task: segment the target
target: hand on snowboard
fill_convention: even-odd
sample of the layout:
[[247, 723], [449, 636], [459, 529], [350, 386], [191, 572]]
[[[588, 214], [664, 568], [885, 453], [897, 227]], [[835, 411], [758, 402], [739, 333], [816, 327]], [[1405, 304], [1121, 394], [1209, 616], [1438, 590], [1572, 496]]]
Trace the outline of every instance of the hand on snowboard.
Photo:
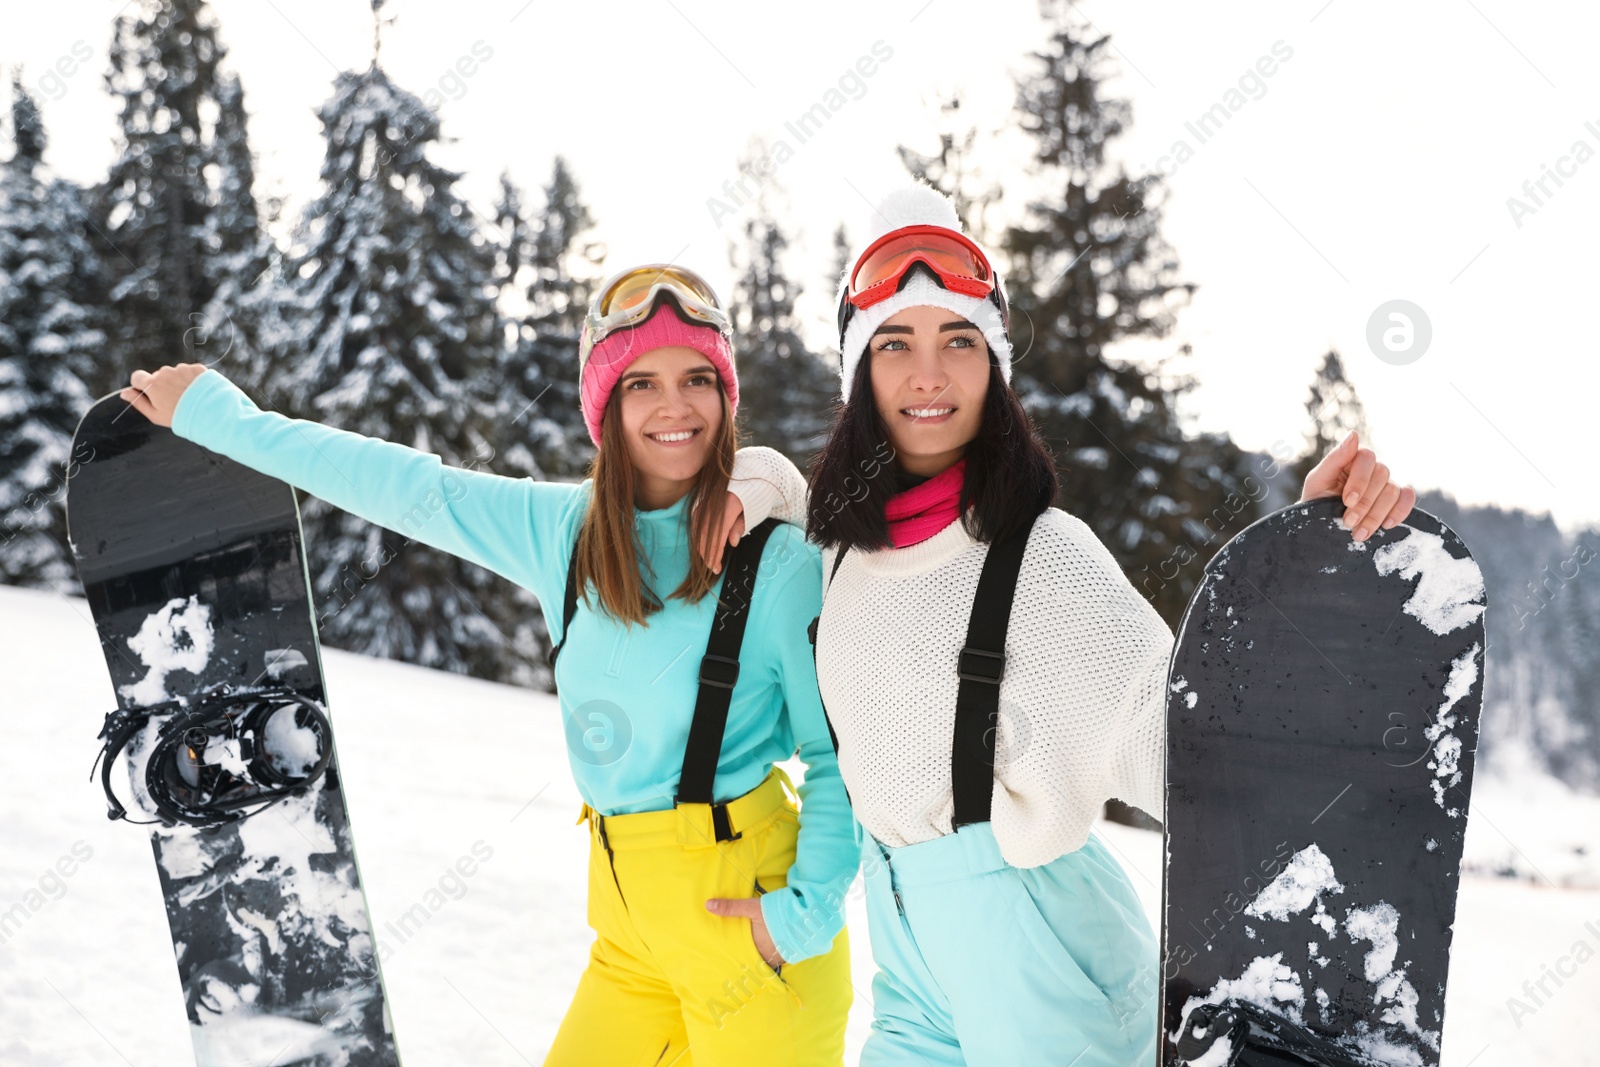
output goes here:
[[154, 374], [141, 370], [132, 371], [130, 387], [120, 390], [119, 396], [156, 424], [170, 428], [179, 399], [190, 384], [207, 369], [203, 364], [187, 363], [160, 367]]
[[1357, 432], [1351, 431], [1343, 441], [1326, 455], [1307, 475], [1300, 502], [1333, 496], [1341, 497], [1347, 509], [1342, 519], [1346, 527], [1354, 530], [1354, 541], [1364, 541], [1381, 526], [1386, 529], [1404, 521], [1415, 503], [1417, 495], [1412, 488], [1391, 482], [1389, 468], [1377, 460], [1372, 449], [1360, 447]]

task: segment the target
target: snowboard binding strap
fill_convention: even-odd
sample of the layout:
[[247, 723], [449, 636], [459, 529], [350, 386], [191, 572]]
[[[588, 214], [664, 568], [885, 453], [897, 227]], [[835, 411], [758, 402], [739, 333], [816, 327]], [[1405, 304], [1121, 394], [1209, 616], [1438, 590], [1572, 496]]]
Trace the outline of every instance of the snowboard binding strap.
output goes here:
[[[1237, 1067], [1381, 1067], [1377, 1063], [1337, 1044], [1288, 1019], [1272, 1013], [1252, 1003], [1231, 999], [1219, 1004], [1200, 1004], [1190, 1012], [1177, 1043], [1178, 1058], [1173, 1067], [1182, 1067], [1205, 1058], [1206, 1063]], [[1220, 1060], [1211, 1053], [1224, 1039], [1228, 1050]]]
[[[299, 794], [323, 776], [332, 758], [331, 726], [319, 703], [291, 688], [282, 686], [236, 689], [220, 686], [204, 693], [192, 707], [174, 699], [143, 707], [120, 708], [106, 715], [99, 737], [104, 743], [95, 763], [108, 804], [107, 818], [141, 824], [217, 826], [239, 821], [287, 798]], [[166, 716], [158, 730], [144, 772], [146, 794], [158, 818], [132, 821], [111, 784], [111, 772], [117, 756], [151, 721]], [[294, 717], [285, 731], [310, 731], [317, 745], [316, 757], [291, 772], [279, 764], [286, 754], [271, 752], [268, 742], [268, 723], [281, 713]], [[204, 761], [211, 744], [232, 745], [233, 767]]]

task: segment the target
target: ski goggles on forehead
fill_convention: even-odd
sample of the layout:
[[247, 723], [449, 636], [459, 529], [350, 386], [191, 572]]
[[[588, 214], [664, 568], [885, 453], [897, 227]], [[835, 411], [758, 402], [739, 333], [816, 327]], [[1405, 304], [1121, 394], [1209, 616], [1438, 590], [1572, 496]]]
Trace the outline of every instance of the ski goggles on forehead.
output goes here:
[[1003, 322], [1009, 318], [1003, 292], [988, 259], [976, 243], [958, 232], [940, 226], [920, 225], [893, 230], [869, 246], [856, 261], [839, 308], [839, 330], [842, 338], [855, 311], [869, 307], [899, 292], [908, 273], [919, 264], [932, 274], [944, 289], [970, 296], [990, 298], [1000, 310]]
[[648, 264], [621, 272], [605, 281], [590, 304], [580, 343], [580, 360], [586, 361], [593, 347], [616, 331], [639, 325], [650, 317], [662, 296], [670, 296], [685, 320], [713, 327], [731, 339], [732, 327], [712, 288], [703, 278], [686, 268], [668, 264]]

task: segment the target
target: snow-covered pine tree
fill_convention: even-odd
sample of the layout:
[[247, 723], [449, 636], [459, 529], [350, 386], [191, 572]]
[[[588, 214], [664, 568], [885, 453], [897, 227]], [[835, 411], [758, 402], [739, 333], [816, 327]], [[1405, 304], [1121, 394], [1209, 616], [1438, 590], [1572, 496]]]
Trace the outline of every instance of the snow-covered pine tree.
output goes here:
[[1564, 748], [1552, 762], [1566, 782], [1600, 793], [1600, 702], [1593, 698], [1600, 689], [1600, 584], [1592, 580], [1576, 581], [1580, 573], [1592, 579], [1590, 568], [1600, 568], [1600, 523], [1591, 523], [1578, 529], [1568, 547], [1569, 551], [1551, 568], [1555, 576], [1541, 575], [1547, 582], [1573, 594], [1555, 615], [1565, 652], [1564, 657], [1575, 697], [1569, 708], [1576, 727], [1575, 743]]
[[936, 153], [926, 154], [904, 145], [896, 148], [903, 166], [914, 175], [946, 193], [951, 199], [958, 215], [970, 233], [985, 233], [988, 209], [1001, 199], [1003, 192], [1000, 186], [982, 182], [974, 160], [979, 131], [974, 127], [961, 128], [961, 97], [957, 92], [942, 99], [939, 105], [940, 119], [939, 147]]
[[[502, 174], [494, 218], [502, 235], [495, 281], [507, 314], [505, 339], [499, 350], [499, 367], [491, 377], [495, 395], [483, 399], [495, 407], [499, 473], [542, 479], [576, 479], [584, 473], [594, 453], [581, 412], [578, 395], [577, 353], [581, 327], [597, 268], [595, 250], [582, 239], [593, 223], [565, 159], [557, 157], [545, 189], [543, 210], [530, 221], [521, 192], [508, 173]], [[540, 604], [530, 591], [506, 582], [502, 595], [490, 597], [484, 607], [516, 648], [539, 650], [539, 655], [518, 660], [508, 680], [549, 689], [554, 682], [544, 665], [551, 642]]]
[[1175, 323], [1174, 307], [1196, 287], [1178, 279], [1176, 258], [1160, 235], [1159, 175], [1131, 176], [1106, 161], [1106, 147], [1132, 119], [1128, 102], [1104, 95], [1107, 37], [1078, 22], [1057, 5], [1046, 5], [1048, 44], [1034, 55], [1036, 70], [1019, 78], [1017, 102], [1021, 126], [1035, 141], [1031, 170], [1035, 188], [1025, 215], [1012, 221], [999, 241], [1012, 313], [1015, 387], [1057, 456], [1062, 476], [1061, 506], [1088, 521], [1164, 618], [1175, 626], [1208, 557], [1258, 515], [1248, 458], [1224, 435], [1187, 436], [1179, 424], [1176, 401], [1196, 383], [1163, 362], [1151, 370], [1112, 359], [1107, 349], [1122, 338], [1166, 336]]
[[1440, 490], [1421, 490], [1416, 506], [1440, 518], [1470, 547], [1483, 576], [1487, 597], [1483, 682], [1484, 701], [1476, 773], [1527, 781], [1531, 772], [1545, 772], [1584, 792], [1600, 792], [1600, 704], [1593, 698], [1600, 681], [1600, 585], [1593, 576], [1600, 563], [1600, 525], [1590, 523], [1566, 535], [1547, 512], [1534, 513], [1498, 505], [1464, 505]]
[[743, 226], [743, 245], [730, 247], [730, 261], [737, 275], [728, 303], [735, 331], [734, 346], [741, 387], [739, 417], [743, 441], [776, 448], [804, 471], [822, 443], [838, 391], [837, 376], [823, 359], [805, 347], [794, 305], [803, 287], [786, 272], [785, 260], [790, 239], [767, 202], [764, 189], [761, 200]]
[[830, 340], [824, 351], [819, 355], [828, 371], [833, 377], [832, 391], [835, 396], [839, 395], [838, 377], [840, 370], [839, 342], [835, 317], [837, 309], [836, 301], [846, 274], [853, 264], [854, 252], [847, 228], [841, 221], [835, 228], [830, 240], [830, 270], [823, 280], [829, 315], [826, 327], [826, 336]]
[[215, 136], [215, 152], [221, 163], [214, 210], [207, 219], [209, 258], [216, 287], [189, 335], [192, 358], [217, 367], [246, 389], [258, 390], [274, 362], [266, 350], [283, 335], [275, 316], [280, 309], [281, 256], [263, 222], [275, 220], [281, 204], [269, 200], [265, 218], [255, 196], [255, 163], [248, 139], [248, 121], [242, 85], [236, 75], [223, 71], [216, 86], [219, 115]]
[[[439, 119], [419, 98], [394, 84], [376, 60], [366, 72], [337, 74], [333, 95], [318, 111], [326, 142], [318, 195], [306, 207], [284, 270], [290, 289], [283, 318], [293, 332], [268, 394], [272, 403], [295, 415], [435, 453], [451, 466], [487, 467], [496, 457], [494, 413], [476, 403], [495, 370], [503, 331], [494, 296], [495, 246], [455, 187], [460, 175], [431, 162], [427, 152], [440, 138]], [[303, 513], [323, 639], [340, 647], [489, 678], [504, 678], [516, 653], [485, 612], [482, 599], [496, 588], [488, 572], [310, 499]], [[424, 493], [414, 502], [419, 524], [444, 503]]]
[[11, 115], [13, 154], [0, 168], [0, 581], [76, 592], [78, 581], [65, 527], [65, 482], [69, 474], [72, 436], [77, 423], [95, 397], [86, 383], [104, 343], [99, 306], [100, 265], [87, 237], [87, 198], [82, 189], [67, 181], [47, 176], [42, 161], [48, 141], [36, 103], [24, 88], [19, 70], [13, 74]]
[[537, 218], [528, 219], [520, 191], [507, 173], [502, 178], [495, 219], [504, 236], [497, 280], [512, 309], [509, 337], [502, 351], [500, 381], [502, 456], [510, 471], [538, 478], [570, 479], [582, 476], [594, 454], [579, 404], [577, 352], [582, 325], [598, 269], [595, 251], [583, 238], [594, 223], [566, 161], [557, 156], [544, 191], [544, 205]]
[[[836, 297], [845, 273], [852, 265], [852, 249], [846, 227], [841, 222], [835, 229], [831, 239], [831, 270], [826, 280], [830, 300]], [[837, 343], [834, 344], [833, 356], [838, 357]]]
[[136, 12], [115, 18], [106, 88], [120, 101], [120, 150], [96, 196], [102, 258], [112, 276], [109, 297], [110, 346], [95, 387], [104, 392], [124, 384], [130, 370], [184, 361], [215, 361], [217, 346], [246, 319], [218, 300], [219, 287], [245, 259], [260, 254], [259, 222], [251, 193], [253, 181], [238, 83], [220, 67], [227, 52], [219, 40], [219, 27], [205, 0], [139, 0]]
[[1307, 474], [1325, 454], [1340, 443], [1351, 430], [1357, 431], [1363, 444], [1367, 444], [1368, 431], [1363, 406], [1352, 384], [1347, 378], [1341, 357], [1335, 349], [1330, 348], [1320, 363], [1305, 404], [1311, 425], [1306, 434], [1306, 450], [1292, 465], [1290, 469], [1296, 488], [1302, 485]]

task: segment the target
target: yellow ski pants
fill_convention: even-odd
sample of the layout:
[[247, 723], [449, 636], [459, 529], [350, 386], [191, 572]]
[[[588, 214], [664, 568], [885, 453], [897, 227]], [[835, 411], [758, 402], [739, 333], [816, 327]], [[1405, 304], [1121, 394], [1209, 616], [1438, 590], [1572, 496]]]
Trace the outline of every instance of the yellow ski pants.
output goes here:
[[751, 897], [783, 886], [794, 859], [799, 817], [784, 789], [788, 777], [777, 768], [759, 787], [726, 804], [735, 841], [717, 842], [709, 804], [683, 804], [671, 810], [603, 817], [585, 804], [578, 821], [590, 824], [588, 920], [596, 935], [589, 961], [544, 1067], [842, 1067], [846, 1020], [852, 997], [847, 930], [841, 930], [828, 952], [772, 970], [757, 951], [749, 919], [715, 916], [704, 908], [707, 899]]

